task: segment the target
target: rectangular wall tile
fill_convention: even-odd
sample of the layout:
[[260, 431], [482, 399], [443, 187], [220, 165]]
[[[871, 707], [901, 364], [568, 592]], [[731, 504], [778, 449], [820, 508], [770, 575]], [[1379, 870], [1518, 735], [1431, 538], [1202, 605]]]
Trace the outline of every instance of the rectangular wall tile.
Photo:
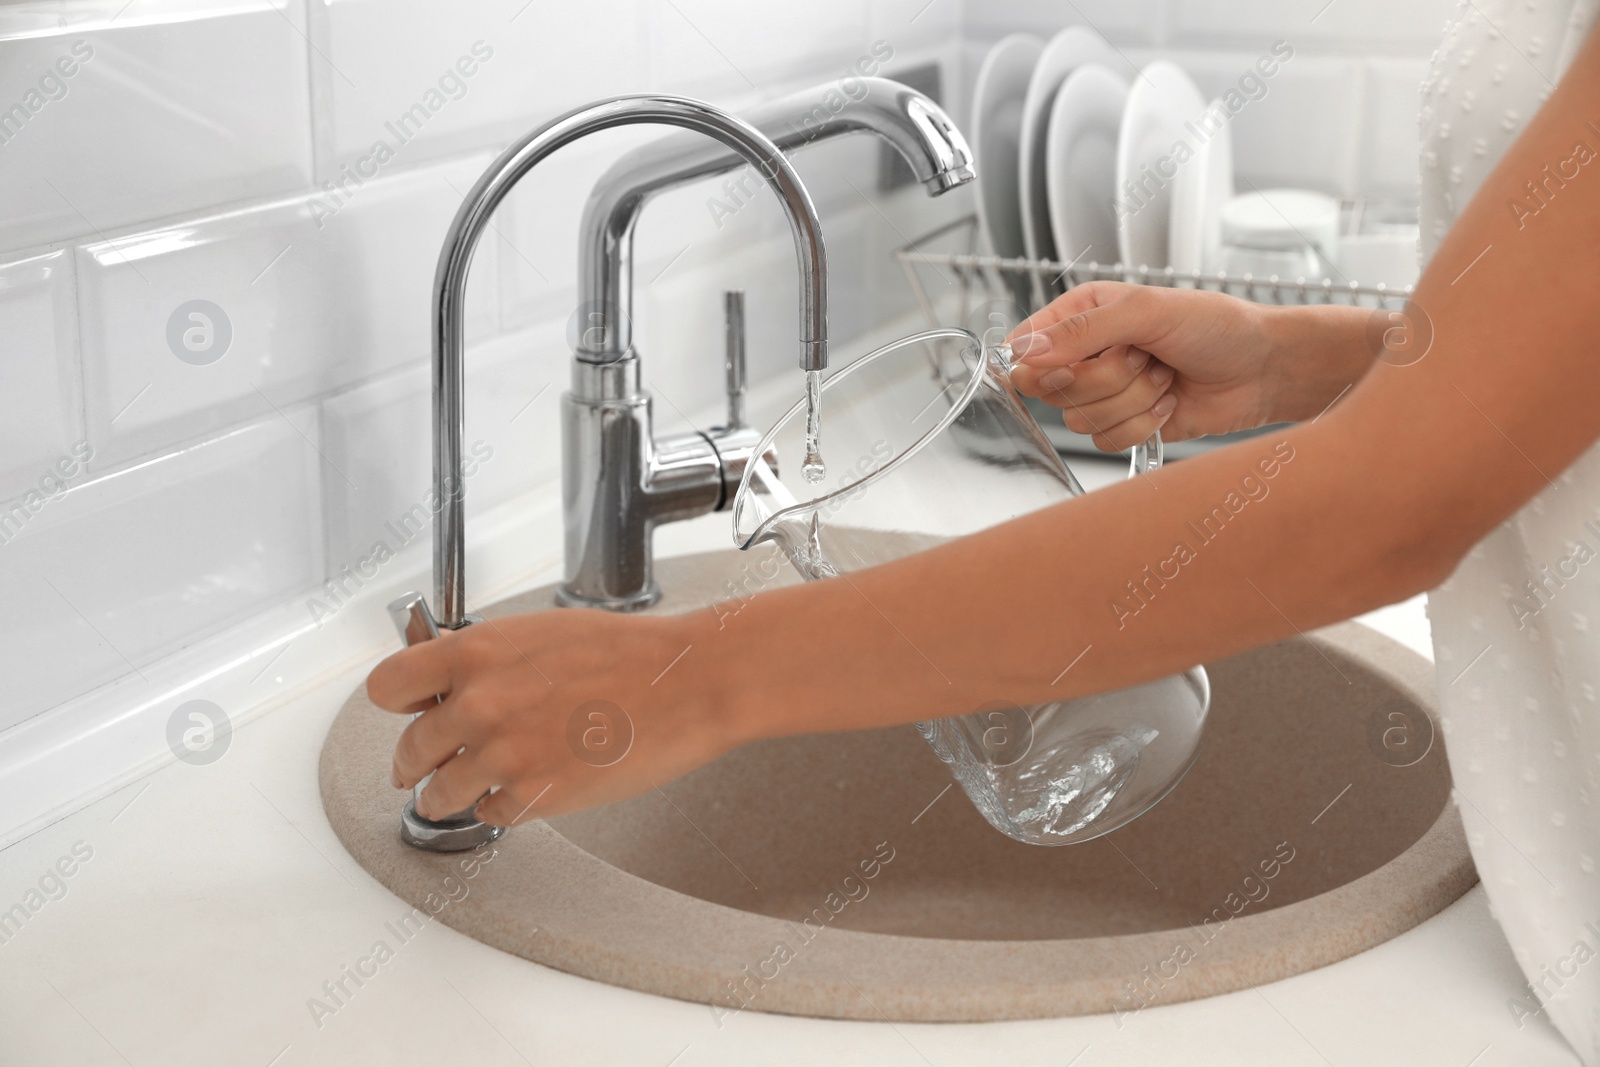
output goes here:
[[325, 155], [318, 177], [328, 178], [345, 165], [373, 157], [375, 146], [382, 142], [394, 154], [387, 166], [404, 166], [439, 155], [506, 143], [566, 110], [602, 97], [644, 90], [646, 86], [645, 37], [641, 0], [587, 0], [583, 3], [531, 4], [526, 0], [489, 0], [468, 4], [442, 4], [428, 0], [326, 0], [313, 14], [313, 38], [321, 55], [313, 58]]
[[[432, 515], [426, 498], [432, 486], [430, 378], [422, 367], [394, 374], [331, 398], [324, 406], [324, 436], [327, 459], [350, 479], [325, 479], [328, 574], [372, 556], [379, 541], [393, 552], [419, 539], [430, 542]], [[468, 360], [464, 454], [474, 462], [466, 481], [470, 517], [516, 496], [554, 483], [560, 472], [559, 396], [567, 389], [569, 359], [562, 322], [552, 322], [473, 348]]]
[[1440, 43], [1444, 24], [1456, 8], [1456, 0], [1411, 0], [1400, 4], [1377, 0], [1170, 0], [1170, 35], [1167, 43], [1174, 45], [1232, 48], [1265, 48], [1279, 38], [1311, 51], [1351, 54], [1399, 54], [1425, 57]]
[[1029, 32], [1046, 40], [1069, 25], [1088, 25], [1115, 45], [1148, 45], [1160, 43], [1164, 7], [1160, 0], [1077, 0], [1069, 5], [1055, 0], [1002, 0], [968, 4], [965, 14], [965, 33], [973, 37], [991, 41], [1010, 33]]
[[109, 5], [52, 5], [42, 25], [40, 12], [0, 8], [0, 203], [7, 205], [0, 223], [0, 248], [17, 248], [67, 237], [92, 237], [133, 222], [303, 186], [311, 177], [309, 96], [302, 0], [250, 0], [226, 5], [147, 1], [119, 12]]
[[1290, 59], [1278, 62], [1275, 74], [1262, 79], [1256, 63], [1270, 51], [1132, 50], [1129, 57], [1141, 65], [1161, 55], [1179, 64], [1193, 77], [1207, 100], [1218, 97], [1232, 89], [1245, 101], [1230, 123], [1238, 191], [1248, 191], [1250, 181], [1260, 187], [1289, 186], [1316, 189], [1338, 197], [1358, 195], [1357, 150], [1363, 113], [1363, 66], [1359, 61], [1313, 55], [1297, 48]]
[[652, 138], [642, 129], [612, 132], [562, 149], [531, 170], [510, 193], [503, 208], [503, 239], [500, 249], [502, 320], [508, 329], [519, 328], [549, 316], [572, 316], [575, 306], [579, 223], [587, 197], [598, 179], [626, 150]]
[[963, 16], [972, 7], [963, 0], [869, 0], [869, 39], [887, 41], [899, 52], [922, 46], [945, 44], [954, 40], [962, 32]]
[[713, 0], [649, 0], [652, 38], [653, 84], [657, 89], [694, 95], [719, 88], [760, 89], [805, 73], [821, 70], [846, 76], [848, 66], [867, 52], [870, 44], [867, 6], [857, 0], [816, 0], [808, 4], [733, 5]]
[[73, 488], [19, 519], [8, 509], [11, 532], [0, 546], [0, 584], [15, 608], [0, 619], [0, 671], [9, 681], [10, 693], [0, 717], [1, 730], [77, 694], [124, 675], [196, 637], [309, 585], [320, 572], [319, 460], [313, 411], [298, 407], [213, 441]]
[[[448, 224], [483, 160], [379, 178], [342, 194], [284, 201], [85, 246], [77, 253], [88, 430], [98, 463], [107, 464], [158, 450], [429, 356], [433, 272]], [[495, 286], [498, 237], [491, 230], [471, 273], [468, 303], [469, 337], [487, 334], [497, 321]]]
[[1262, 185], [1303, 186], [1346, 197], [1358, 194], [1355, 166], [1355, 148], [1359, 137], [1361, 70], [1357, 62], [1298, 54], [1267, 84], [1267, 95], [1243, 108], [1232, 122], [1236, 172]]
[[77, 361], [76, 313], [70, 252], [56, 250], [0, 264], [0, 356], [0, 501], [40, 488], [42, 478], [53, 488], [63, 472], [82, 471], [82, 432]]
[[[329, 463], [345, 473], [348, 478], [324, 481], [325, 567], [327, 576], [337, 575], [345, 565], [355, 566], [361, 559], [372, 556], [375, 543], [381, 539], [393, 552], [419, 539], [431, 538], [431, 528], [406, 521], [410, 511], [422, 502], [431, 482], [431, 414], [428, 369], [421, 365], [382, 377], [330, 398], [323, 403], [323, 438]], [[391, 532], [390, 523], [404, 531], [399, 537]]]

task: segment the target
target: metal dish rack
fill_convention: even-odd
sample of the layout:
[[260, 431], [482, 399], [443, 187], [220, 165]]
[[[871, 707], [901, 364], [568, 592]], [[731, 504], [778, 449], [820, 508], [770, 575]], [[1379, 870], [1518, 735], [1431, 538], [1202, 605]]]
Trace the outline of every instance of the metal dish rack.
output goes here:
[[[989, 330], [1009, 330], [1056, 295], [1092, 280], [1116, 280], [1161, 287], [1215, 290], [1260, 303], [1287, 305], [1334, 304], [1401, 310], [1414, 288], [1362, 284], [1355, 279], [1259, 278], [1249, 275], [1181, 272], [1168, 268], [999, 257], [978, 252], [978, 218], [971, 214], [946, 224], [894, 251], [929, 327], [960, 325], [988, 339], [999, 339]], [[1030, 406], [1059, 452], [1102, 455], [1088, 437], [1066, 431], [1054, 409], [1030, 400]], [[1167, 446], [1167, 456], [1176, 458], [1252, 434], [1245, 433]], [[1364, 205], [1359, 200], [1343, 205], [1351, 229], [1359, 227]], [[930, 246], [943, 246], [947, 251], [929, 251]], [[939, 290], [930, 288], [930, 278], [938, 282]]]

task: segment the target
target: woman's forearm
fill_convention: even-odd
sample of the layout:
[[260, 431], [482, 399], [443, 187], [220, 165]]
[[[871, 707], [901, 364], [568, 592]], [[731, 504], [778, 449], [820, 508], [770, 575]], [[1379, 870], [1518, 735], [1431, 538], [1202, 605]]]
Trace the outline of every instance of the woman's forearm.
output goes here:
[[1304, 425], [1210, 453], [1154, 475], [1088, 495], [939, 548], [859, 573], [754, 597], [711, 641], [722, 641], [727, 688], [752, 736], [892, 724], [964, 712], [992, 701], [1031, 704], [1120, 688], [1330, 623], [1424, 589], [1442, 577], [1439, 552], [1417, 551], [1423, 521], [1372, 524], [1358, 537], [1331, 516], [1359, 517], [1366, 489], [1336, 436]]
[[1267, 371], [1270, 395], [1274, 398], [1271, 422], [1310, 421], [1350, 389], [1371, 369], [1375, 353], [1369, 334], [1381, 334], [1387, 322], [1383, 312], [1343, 305], [1280, 306], [1260, 305], [1259, 310], [1261, 329], [1272, 351]]
[[[702, 684], [746, 736], [890, 724], [968, 711], [992, 700], [1027, 703], [1122, 687], [1337, 621], [1431, 587], [1485, 534], [1526, 502], [1600, 436], [1600, 370], [1592, 357], [1600, 334], [1600, 184], [1578, 184], [1531, 224], [1504, 208], [1548, 161], [1573, 157], [1573, 142], [1595, 137], [1589, 102], [1600, 98], [1600, 41], [1592, 41], [1465, 213], [1421, 280], [1413, 314], [1430, 331], [1431, 348], [1378, 364], [1350, 313], [1319, 335], [1351, 337], [1327, 365], [1360, 380], [1343, 402], [1315, 422], [1235, 445], [883, 567], [755, 597], [714, 641], [727, 642]], [[1338, 373], [1305, 394], [1327, 405]], [[1285, 317], [1286, 329], [1312, 321]]]

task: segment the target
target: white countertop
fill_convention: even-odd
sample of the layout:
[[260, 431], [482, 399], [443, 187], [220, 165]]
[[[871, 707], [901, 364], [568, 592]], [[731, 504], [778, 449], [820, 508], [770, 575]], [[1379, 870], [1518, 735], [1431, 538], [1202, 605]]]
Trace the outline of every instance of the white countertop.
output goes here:
[[[44, 903], [0, 945], [0, 1065], [271, 1065], [617, 1063], [680, 1067], [710, 1064], [1111, 1064], [1434, 1065], [1445, 1067], [1576, 1065], [1578, 1061], [1544, 1019], [1517, 1026], [1506, 1000], [1522, 992], [1522, 980], [1479, 886], [1422, 926], [1350, 960], [1257, 989], [1143, 1011], [1117, 1022], [1110, 1016], [972, 1025], [837, 1022], [744, 1012], [719, 1026], [709, 1008], [601, 985], [500, 953], [435, 922], [403, 944], [385, 924], [411, 911], [346, 855], [321, 812], [316, 765], [327, 725], [375, 660], [367, 660], [239, 728], [223, 758], [210, 766], [170, 763], [0, 851], [0, 912], [26, 900], [58, 862], [71, 876], [43, 886]], [[381, 940], [394, 952], [333, 1014], [315, 1018], [309, 1004]], [[726, 516], [710, 516], [660, 531], [657, 552], [662, 556], [726, 545]], [[1419, 598], [1364, 620], [1428, 655], [1427, 626]], [[1116, 467], [1073, 462], [1086, 484], [1116, 476]]]

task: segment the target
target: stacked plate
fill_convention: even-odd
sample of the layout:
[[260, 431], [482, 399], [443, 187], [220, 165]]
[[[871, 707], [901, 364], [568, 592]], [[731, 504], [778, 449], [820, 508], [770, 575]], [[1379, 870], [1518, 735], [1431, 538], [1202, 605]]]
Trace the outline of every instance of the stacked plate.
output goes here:
[[[1162, 59], [1134, 72], [1123, 56], [1092, 30], [1074, 25], [1047, 42], [1023, 33], [1000, 40], [985, 58], [976, 82], [972, 128], [978, 173], [980, 223], [993, 254], [1070, 264], [1111, 263], [1188, 271], [1215, 271], [1222, 260], [1222, 209], [1234, 192], [1229, 113], [1219, 100], [1208, 104], [1191, 78], [1178, 66]], [[1037, 307], [1061, 288], [1047, 280], [1019, 298]]]

